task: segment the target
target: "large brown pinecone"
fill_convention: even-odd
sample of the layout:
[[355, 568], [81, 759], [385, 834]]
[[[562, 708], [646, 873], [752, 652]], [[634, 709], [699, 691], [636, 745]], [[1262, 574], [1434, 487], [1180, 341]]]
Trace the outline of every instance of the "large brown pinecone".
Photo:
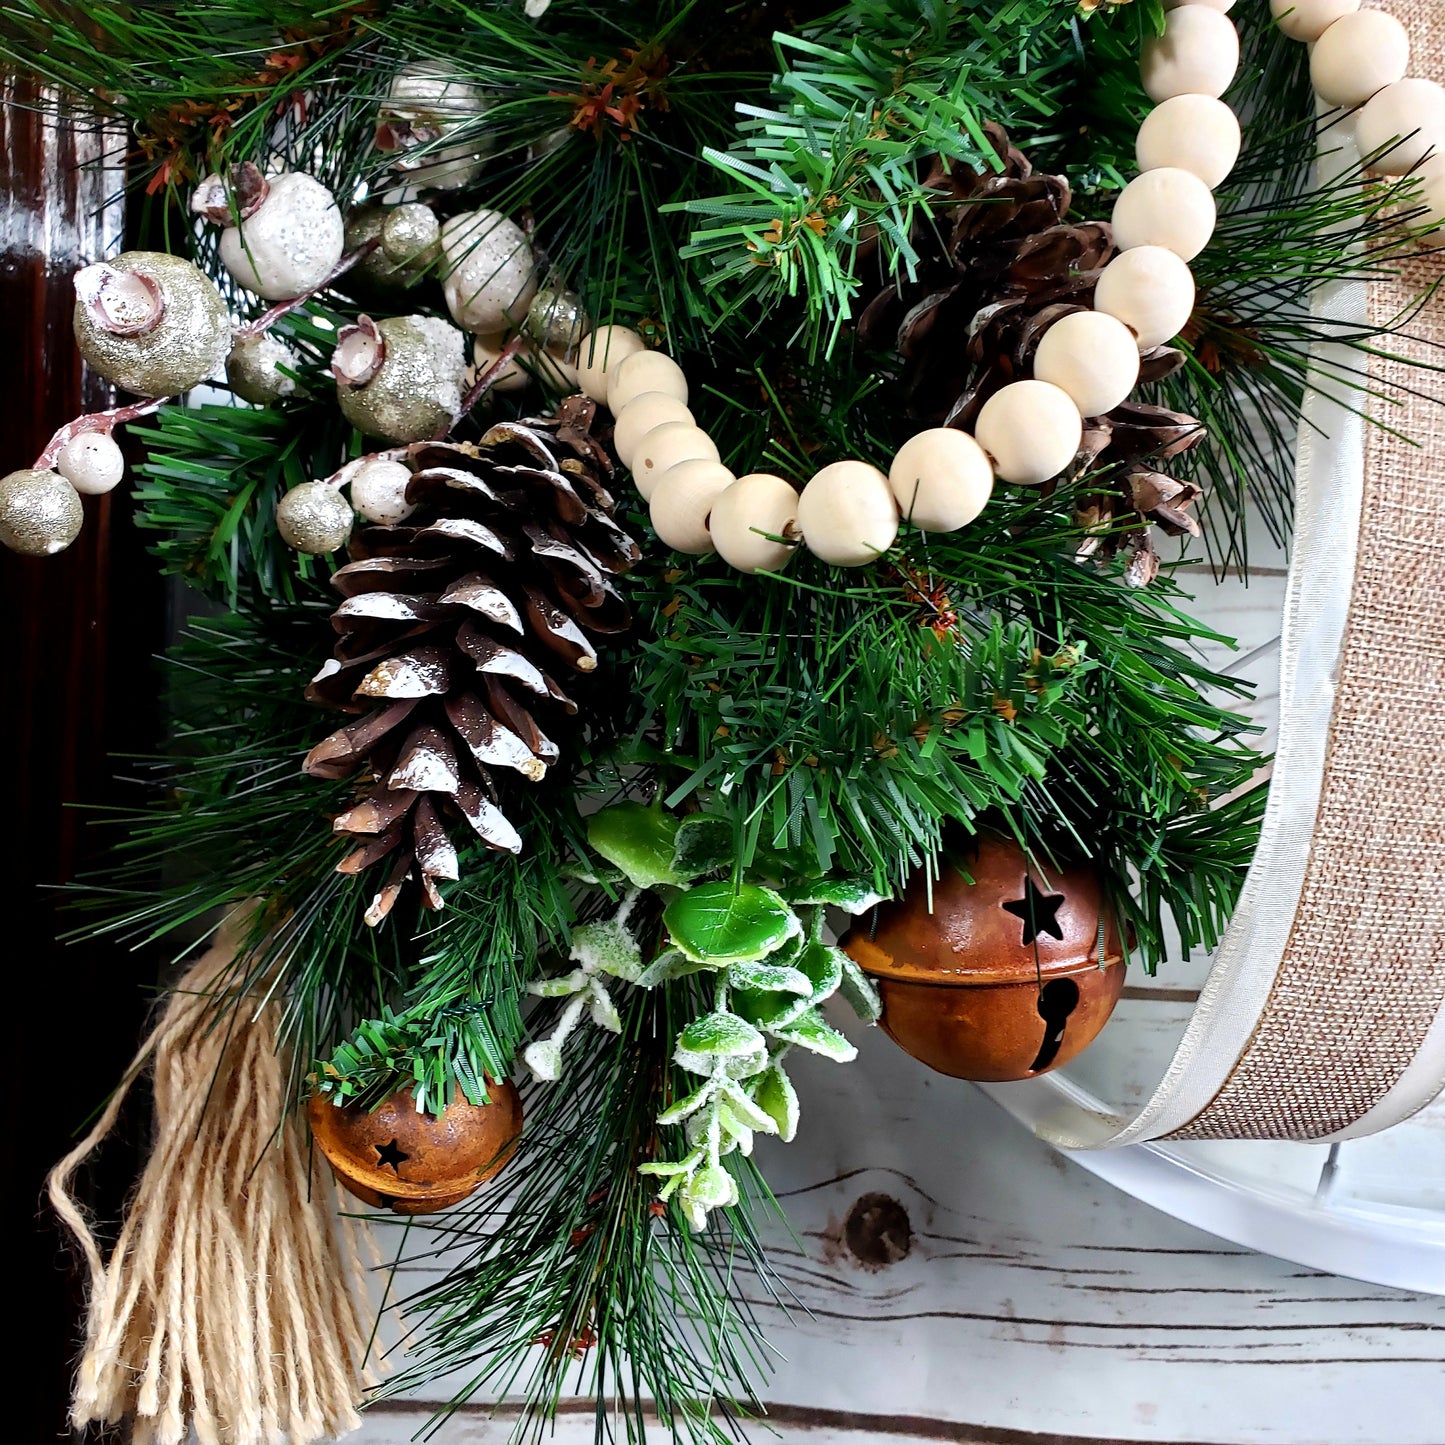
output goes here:
[[367, 526], [352, 537], [348, 561], [331, 580], [344, 599], [332, 617], [339, 638], [332, 658], [307, 688], [308, 699], [366, 715], [329, 736], [308, 753], [304, 770], [319, 778], [363, 775], [359, 801], [333, 821], [335, 830], [359, 841], [337, 868], [353, 875], [387, 858], [391, 865], [365, 916], [373, 926], [387, 915], [414, 866], [428, 907], [443, 906], [437, 880], [458, 878], [458, 852], [450, 833], [465, 824], [491, 848], [519, 852], [523, 841], [498, 804], [492, 773], [507, 769], [538, 781], [560, 754], [536, 718], [578, 711], [556, 678], [594, 671], [598, 658], [588, 634], [615, 633], [630, 624], [628, 608], [609, 579], [635, 563], [640, 549], [613, 519], [607, 454], [589, 434], [593, 404], [577, 397], [554, 421], [496, 425], [476, 444], [421, 442], [406, 450], [415, 473], [406, 494], [417, 510], [400, 526]]
[[[984, 402], [1005, 384], [1032, 376], [1033, 355], [1047, 327], [1072, 311], [1090, 308], [1099, 272], [1116, 252], [1109, 223], [1067, 219], [1073, 193], [1065, 177], [1036, 172], [999, 126], [985, 127], [1004, 166], [996, 171], [935, 159], [924, 180], [938, 198], [910, 236], [919, 258], [915, 277], [880, 275], [864, 291], [857, 329], [863, 343], [897, 350], [910, 415], [924, 425], [971, 427]], [[1172, 534], [1198, 533], [1198, 525], [1186, 510], [1200, 494], [1196, 485], [1165, 476], [1152, 466], [1187, 451], [1204, 438], [1201, 424], [1184, 414], [1130, 400], [1103, 417], [1086, 419], [1084, 444], [1075, 469], [1098, 479], [1099, 491], [1080, 497], [1081, 520], [1103, 528], [1130, 509]], [[1176, 349], [1161, 345], [1142, 357], [1141, 383], [1158, 381], [1184, 363]], [[1148, 580], [1156, 564], [1142, 557], [1134, 580]], [[1142, 530], [1129, 544], [1153, 556]]]

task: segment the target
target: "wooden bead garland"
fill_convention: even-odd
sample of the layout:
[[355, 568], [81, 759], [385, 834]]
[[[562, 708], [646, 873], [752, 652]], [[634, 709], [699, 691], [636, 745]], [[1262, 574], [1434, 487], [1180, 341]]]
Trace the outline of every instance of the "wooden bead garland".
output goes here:
[[[1230, 175], [1240, 153], [1240, 125], [1220, 97], [1233, 81], [1241, 57], [1238, 35], [1227, 14], [1234, 0], [1165, 0], [1165, 31], [1144, 44], [1140, 61], [1141, 82], [1155, 106], [1141, 126], [1135, 149], [1140, 173], [1118, 194], [1112, 220], [1117, 253], [1098, 276], [1092, 309], [1067, 313], [1046, 329], [1036, 349], [1033, 378], [1008, 383], [985, 402], [971, 436], [959, 429], [929, 429], [903, 444], [886, 475], [862, 460], [839, 461], [822, 469], [801, 490], [769, 473], [733, 478], [686, 406], [688, 382], [677, 364], [624, 327], [600, 327], [582, 342], [582, 390], [614, 411], [616, 450], [650, 504], [654, 528], [665, 545], [697, 556], [713, 550], [742, 572], [773, 571], [787, 563], [796, 537], [824, 562], [846, 567], [867, 566], [891, 546], [903, 518], [921, 531], [948, 532], [969, 524], [985, 506], [995, 478], [1021, 485], [1040, 485], [1068, 469], [1081, 446], [1084, 418], [1106, 414], [1126, 400], [1139, 379], [1140, 355], [1176, 338], [1192, 312], [1196, 291], [1188, 263], [1209, 242], [1217, 219], [1212, 191]], [[1423, 231], [1445, 227], [1445, 88], [1405, 76], [1410, 51], [1403, 27], [1384, 12], [1360, 10], [1360, 0], [1271, 0], [1272, 13], [1284, 34], [1313, 44], [1311, 72], [1316, 91], [1329, 104], [1364, 106], [1357, 123], [1361, 147], [1382, 175], [1418, 174]]]

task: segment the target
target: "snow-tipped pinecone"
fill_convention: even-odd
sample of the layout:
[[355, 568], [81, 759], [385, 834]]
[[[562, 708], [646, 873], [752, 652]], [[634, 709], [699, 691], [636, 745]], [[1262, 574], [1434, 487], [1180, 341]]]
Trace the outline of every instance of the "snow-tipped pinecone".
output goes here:
[[[919, 257], [915, 276], [879, 277], [871, 288], [865, 283], [857, 330], [865, 344], [897, 350], [909, 412], [921, 425], [971, 428], [984, 402], [1007, 383], [1033, 376], [1033, 355], [1047, 327], [1072, 311], [1090, 308], [1098, 274], [1116, 252], [1111, 227], [1107, 222], [1069, 221], [1072, 191], [1065, 177], [1038, 173], [1000, 127], [990, 123], [985, 131], [1003, 162], [1002, 170], [977, 169], [936, 158], [924, 181], [938, 196], [909, 237]], [[1080, 498], [1081, 518], [1106, 528], [1133, 509], [1140, 517], [1140, 535], [1129, 540], [1130, 549], [1149, 546], [1143, 532], [1150, 520], [1173, 534], [1200, 530], [1185, 509], [1200, 495], [1197, 487], [1150, 470], [1150, 465], [1178, 455], [1203, 440], [1203, 428], [1190, 416], [1130, 400], [1103, 417], [1086, 419], [1084, 444], [1075, 470], [1097, 475], [1099, 493]], [[1181, 351], [1160, 345], [1141, 357], [1141, 384], [1159, 381], [1184, 363]]]
[[536, 718], [578, 711], [556, 678], [594, 671], [599, 659], [589, 635], [615, 633], [630, 625], [628, 608], [610, 580], [638, 560], [638, 544], [613, 520], [608, 454], [589, 434], [593, 406], [577, 397], [554, 420], [496, 425], [476, 444], [420, 442], [405, 450], [414, 473], [406, 493], [415, 510], [401, 525], [364, 527], [353, 536], [348, 561], [331, 580], [344, 599], [332, 617], [339, 638], [334, 655], [307, 689], [308, 699], [365, 714], [312, 748], [303, 765], [311, 776], [334, 779], [361, 772], [364, 791], [356, 803], [334, 820], [334, 829], [359, 843], [337, 866], [353, 875], [385, 859], [391, 864], [365, 915], [373, 926], [386, 916], [415, 866], [426, 907], [442, 907], [438, 881], [460, 876], [454, 831], [465, 824], [490, 848], [520, 852], [522, 839], [499, 805], [493, 773], [510, 770], [536, 782], [560, 753]]

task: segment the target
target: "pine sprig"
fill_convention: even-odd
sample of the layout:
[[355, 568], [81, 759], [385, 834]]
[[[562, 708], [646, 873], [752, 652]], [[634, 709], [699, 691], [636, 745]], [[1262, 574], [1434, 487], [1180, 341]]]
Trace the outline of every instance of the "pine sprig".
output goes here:
[[[656, 1412], [665, 1438], [700, 1443], [729, 1440], [751, 1408], [766, 1352], [751, 1316], [732, 1294], [729, 1278], [743, 1266], [769, 1278], [744, 1205], [730, 1210], [729, 1227], [694, 1237], [682, 1226], [676, 1211], [655, 1207], [652, 1186], [636, 1167], [679, 1143], [680, 1129], [657, 1130], [654, 1119], [684, 1086], [670, 1060], [672, 1041], [696, 1005], [685, 982], [667, 989], [630, 992], [618, 1033], [590, 1030], [564, 1090], [531, 1090], [526, 1094], [527, 1127], [508, 1173], [435, 1226], [436, 1253], [446, 1253], [447, 1275], [403, 1306], [425, 1331], [410, 1361], [382, 1387], [387, 1395], [404, 1395], [440, 1375], [456, 1376], [455, 1403], [477, 1394], [520, 1397], [525, 1411], [511, 1438], [540, 1442], [564, 1393], [577, 1386], [596, 1397], [597, 1439], [641, 1442], [647, 1438], [646, 1413]], [[430, 1437], [451, 1411], [443, 1407], [426, 1432]], [[432, 1256], [428, 1249], [408, 1261], [415, 1266]]]

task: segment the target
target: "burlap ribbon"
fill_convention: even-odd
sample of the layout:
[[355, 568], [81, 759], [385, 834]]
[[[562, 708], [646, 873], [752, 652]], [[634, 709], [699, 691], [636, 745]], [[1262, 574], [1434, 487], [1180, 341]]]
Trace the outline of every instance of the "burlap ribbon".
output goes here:
[[[1280, 740], [1261, 846], [1191, 1022], [1159, 1089], [1132, 1120], [1067, 1108], [1041, 1131], [1066, 1148], [1098, 1148], [1157, 1138], [1326, 1140], [1375, 1132], [1410, 1116], [1445, 1087], [1445, 771], [1445, 377], [1436, 369], [1445, 364], [1445, 300], [1437, 291], [1445, 263], [1437, 252], [1403, 263], [1394, 278], [1328, 288], [1316, 300], [1317, 316], [1394, 331], [1371, 362], [1371, 426], [1354, 414], [1362, 399], [1328, 376], [1328, 364], [1358, 357], [1333, 343], [1318, 348], [1319, 384], [1307, 398], [1298, 451], [1295, 540], [1281, 641]], [[1445, 12], [1436, 0], [1388, 0], [1411, 33], [1414, 75], [1445, 79]]]

